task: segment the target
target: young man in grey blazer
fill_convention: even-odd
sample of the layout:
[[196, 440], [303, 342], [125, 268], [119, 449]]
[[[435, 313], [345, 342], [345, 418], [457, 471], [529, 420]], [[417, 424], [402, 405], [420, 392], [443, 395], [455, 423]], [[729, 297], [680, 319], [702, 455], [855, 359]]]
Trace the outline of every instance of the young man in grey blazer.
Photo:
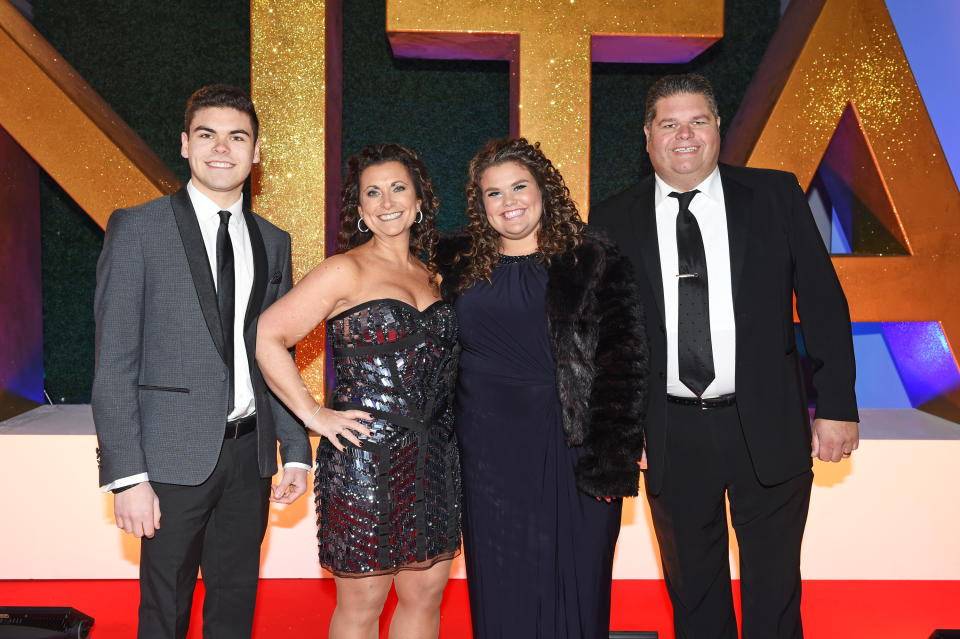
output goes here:
[[[288, 504], [306, 491], [311, 455], [306, 430], [268, 391], [254, 359], [258, 315], [292, 286], [290, 236], [244, 207], [242, 189], [254, 163], [259, 162], [258, 120], [252, 103], [245, 93], [220, 84], [199, 89], [187, 102], [181, 153], [190, 164], [191, 178], [186, 187], [171, 195], [111, 214], [98, 267], [95, 299], [96, 365], [92, 402], [99, 444], [100, 484], [113, 492], [116, 525], [141, 540], [139, 638], [183, 638], [187, 633], [198, 567], [202, 566], [206, 594], [203, 612], [205, 637], [250, 637], [257, 586], [261, 543], [266, 528], [269, 500]], [[270, 477], [276, 473], [277, 440], [285, 466], [280, 483], [271, 490]]]
[[[725, 496], [729, 498], [731, 519], [739, 543], [743, 639], [800, 639], [800, 551], [811, 491], [811, 457], [834, 463], [852, 455], [859, 441], [851, 325], [846, 299], [796, 177], [789, 173], [719, 164], [719, 116], [713, 89], [704, 77], [688, 74], [663, 77], [648, 92], [644, 130], [654, 174], [590, 210], [590, 224], [607, 230], [634, 264], [648, 320], [651, 376], [645, 435], [645, 485], [658, 541], [678, 639], [737, 639], [730, 579]], [[814, 364], [813, 384], [817, 392], [816, 417], [811, 427], [794, 335], [793, 312], [794, 295], [808, 354]]]

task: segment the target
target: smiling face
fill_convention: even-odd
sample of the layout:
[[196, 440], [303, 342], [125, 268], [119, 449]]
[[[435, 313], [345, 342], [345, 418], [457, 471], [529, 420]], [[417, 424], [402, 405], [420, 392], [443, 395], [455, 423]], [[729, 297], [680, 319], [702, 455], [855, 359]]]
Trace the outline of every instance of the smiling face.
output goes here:
[[403, 163], [395, 160], [369, 166], [363, 170], [358, 181], [359, 191], [359, 211], [364, 223], [374, 235], [383, 238], [407, 234], [417, 218], [417, 210], [421, 203], [417, 197], [415, 188], [409, 172]]
[[521, 255], [535, 253], [538, 249], [537, 233], [540, 228], [543, 208], [541, 191], [532, 173], [524, 166], [516, 162], [510, 161], [491, 166], [484, 170], [479, 181], [483, 204], [488, 223], [501, 235], [501, 252], [511, 255]]
[[250, 172], [253, 164], [259, 163], [260, 140], [254, 140], [252, 122], [249, 115], [236, 109], [225, 107], [205, 107], [196, 111], [190, 124], [190, 131], [181, 133], [181, 155], [189, 161], [192, 182], [197, 189], [223, 208], [227, 208], [241, 197], [243, 184]]
[[719, 118], [715, 117], [705, 97], [698, 93], [681, 93], [661, 98], [656, 102], [654, 117], [650, 125], [644, 127], [647, 143], [646, 147], [656, 173], [671, 187], [684, 191], [691, 190], [703, 181], [717, 166], [720, 146]]

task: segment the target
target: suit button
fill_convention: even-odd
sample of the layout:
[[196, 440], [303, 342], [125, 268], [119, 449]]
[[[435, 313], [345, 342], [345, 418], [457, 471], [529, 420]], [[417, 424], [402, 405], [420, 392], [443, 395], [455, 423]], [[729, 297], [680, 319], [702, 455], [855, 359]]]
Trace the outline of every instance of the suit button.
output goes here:
[[659, 378], [662, 380], [665, 380], [665, 373], [661, 371], [659, 374]]
[[659, 327], [660, 332], [663, 334], [665, 334], [665, 327], [662, 323]]
[[226, 380], [226, 374], [222, 372], [220, 375], [220, 380], [222, 381]]

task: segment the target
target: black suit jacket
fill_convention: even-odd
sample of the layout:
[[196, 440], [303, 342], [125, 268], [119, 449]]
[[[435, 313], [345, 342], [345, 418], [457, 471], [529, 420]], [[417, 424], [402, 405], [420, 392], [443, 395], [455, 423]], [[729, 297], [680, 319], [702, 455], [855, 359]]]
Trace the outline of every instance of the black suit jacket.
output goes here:
[[[741, 423], [757, 476], [766, 485], [776, 484], [808, 470], [811, 466], [809, 413], [800, 370], [793, 324], [793, 298], [795, 294], [806, 349], [814, 365], [813, 383], [818, 397], [816, 416], [836, 420], [859, 421], [854, 391], [855, 369], [850, 320], [846, 300], [803, 193], [794, 174], [777, 171], [719, 165], [727, 217], [736, 336], [735, 386]], [[591, 208], [590, 225], [607, 230], [634, 265], [648, 317], [651, 374], [645, 445], [648, 453], [647, 489], [655, 495], [660, 491], [665, 460], [667, 359], [663, 290], [655, 215], [655, 179], [651, 174], [627, 190]]]

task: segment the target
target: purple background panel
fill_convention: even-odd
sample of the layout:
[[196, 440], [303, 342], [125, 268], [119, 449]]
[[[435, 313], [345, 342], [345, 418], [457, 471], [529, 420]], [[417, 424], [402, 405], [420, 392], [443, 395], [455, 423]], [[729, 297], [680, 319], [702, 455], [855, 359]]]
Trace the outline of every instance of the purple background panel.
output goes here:
[[42, 295], [40, 239], [39, 176], [37, 165], [4, 130], [0, 129], [0, 274], [0, 376], [0, 391], [38, 402], [43, 400]]
[[939, 322], [923, 322], [883, 323], [883, 333], [888, 347], [896, 364], [901, 380], [913, 406], [918, 407], [952, 390], [960, 388], [960, 373]]

